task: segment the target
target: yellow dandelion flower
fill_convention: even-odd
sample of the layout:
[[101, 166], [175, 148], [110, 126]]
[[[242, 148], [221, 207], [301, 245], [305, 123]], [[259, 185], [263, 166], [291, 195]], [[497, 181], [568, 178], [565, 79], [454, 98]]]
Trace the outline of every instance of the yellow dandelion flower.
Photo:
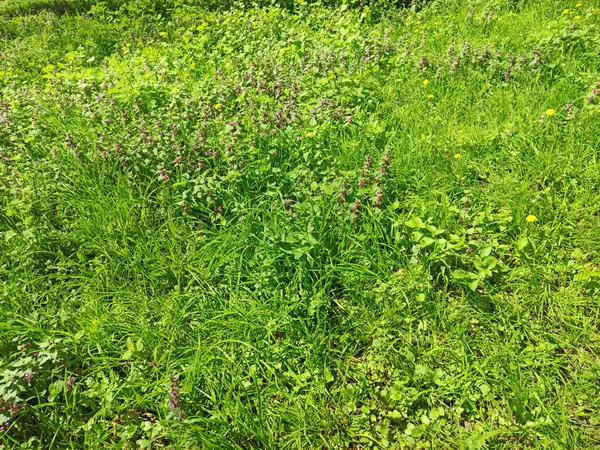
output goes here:
[[531, 214], [527, 216], [526, 219], [527, 222], [532, 223], [536, 222], [538, 220], [536, 216]]
[[423, 84], [424, 86], [428, 86], [429, 82], [429, 80], [425, 79], [424, 81], [423, 79]]
[[545, 188], [545, 190], [546, 192], [550, 192], [551, 190], [551, 186], [550, 188], [549, 186]]
[[504, 294], [502, 293], [497, 293], [496, 296], [497, 298], [502, 299], [504, 298]]
[[428, 99], [433, 99], [434, 95], [432, 94], [430, 94], [426, 97], [428, 97]]
[[575, 16], [576, 21], [577, 20], [581, 19], [581, 16], [577, 15], [579, 16]]
[[565, 15], [569, 13], [569, 9], [565, 9], [562, 14]]
[[546, 111], [546, 115], [549, 116], [551, 116], [555, 114], [556, 112], [557, 111], [553, 109], [549, 109]]
[[459, 153], [455, 153], [453, 157], [456, 159], [459, 159], [463, 156]]
[[582, 6], [582, 5], [583, 4], [579, 3], [574, 6], [577, 8], [578, 8]]
[[223, 104], [218, 103], [214, 105], [214, 109], [218, 110], [221, 109], [222, 105]]
[[305, 137], [309, 137], [309, 138], [313, 136], [313, 133], [311, 132], [307, 132], [305, 135]]

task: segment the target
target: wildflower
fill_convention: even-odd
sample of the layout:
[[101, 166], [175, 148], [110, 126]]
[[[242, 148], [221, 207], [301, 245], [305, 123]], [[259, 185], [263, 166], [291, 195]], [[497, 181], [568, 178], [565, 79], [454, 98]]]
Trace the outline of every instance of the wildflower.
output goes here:
[[562, 14], [565, 15], [569, 13], [569, 9], [565, 9]]
[[455, 153], [457, 154], [454, 154], [454, 158], [457, 159], [459, 159], [463, 156], [459, 153]]
[[338, 201], [340, 204], [344, 202], [344, 199], [348, 192], [347, 189], [343, 189], [340, 193], [338, 199]]
[[545, 188], [546, 193], [547, 192], [550, 192], [551, 191], [551, 187], [549, 186]]
[[68, 391], [71, 391], [73, 388], [73, 384], [76, 380], [76, 378], [75, 376], [71, 376], [70, 378], [66, 380], [66, 387]]
[[497, 298], [502, 299], [504, 298], [504, 294], [502, 293], [497, 293], [496, 296]]
[[582, 5], [583, 4], [579, 3], [574, 6], [577, 8], [578, 8], [582, 6]]
[[434, 95], [432, 94], [430, 94], [426, 97], [429, 99], [433, 99]]
[[546, 111], [546, 115], [549, 116], [551, 116], [555, 114], [557, 112], [553, 109], [549, 109]]
[[576, 20], [582, 19], [580, 18], [582, 17], [578, 15], [574, 17]]
[[565, 108], [567, 111], [567, 119], [571, 119], [573, 116], [573, 103], [572, 101], [568, 101], [565, 106]]
[[382, 202], [383, 197], [383, 193], [381, 192], [379, 192], [376, 196], [374, 202], [373, 201], [373, 206], [378, 207], [380, 207]]
[[308, 132], [305, 134], [306, 135], [304, 136], [309, 138], [313, 136], [313, 133], [312, 132]]
[[526, 221], [529, 223], [533, 223], [537, 221], [538, 220], [536, 216], [531, 214], [526, 217]]
[[389, 165], [391, 162], [391, 156], [390, 152], [386, 152], [383, 158], [382, 163], [384, 165]]
[[425, 87], [428, 86], [429, 82], [429, 80], [425, 79], [424, 81], [423, 79], [423, 84]]
[[31, 371], [27, 371], [24, 376], [24, 380], [28, 383], [30, 383], [33, 377], [33, 373]]
[[218, 103], [214, 105], [214, 109], [218, 110], [221, 109], [222, 105], [221, 103]]

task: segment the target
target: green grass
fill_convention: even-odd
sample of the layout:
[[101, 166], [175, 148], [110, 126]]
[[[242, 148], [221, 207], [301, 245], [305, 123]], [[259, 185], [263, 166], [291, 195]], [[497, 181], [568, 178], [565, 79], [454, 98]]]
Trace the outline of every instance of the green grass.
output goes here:
[[432, 1], [403, 8], [383, 3], [364, 8], [296, 1], [280, 7], [216, 10], [212, 2], [121, 2], [0, 0], [0, 448], [305, 449], [430, 448], [441, 449], [584, 449], [600, 447], [600, 240], [600, 3], [547, 1]]

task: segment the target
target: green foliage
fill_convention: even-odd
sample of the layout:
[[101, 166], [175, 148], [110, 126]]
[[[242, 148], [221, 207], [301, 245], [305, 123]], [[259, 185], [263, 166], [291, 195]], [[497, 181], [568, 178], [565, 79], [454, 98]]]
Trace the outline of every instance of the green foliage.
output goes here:
[[600, 289], [600, 172], [597, 146], [600, 127], [600, 7], [593, 2], [567, 5], [553, 1], [438, 1], [395, 4], [388, 2], [197, 2], [9, 0], [0, 3], [0, 445], [6, 448], [337, 448], [593, 448], [599, 445], [598, 330]]

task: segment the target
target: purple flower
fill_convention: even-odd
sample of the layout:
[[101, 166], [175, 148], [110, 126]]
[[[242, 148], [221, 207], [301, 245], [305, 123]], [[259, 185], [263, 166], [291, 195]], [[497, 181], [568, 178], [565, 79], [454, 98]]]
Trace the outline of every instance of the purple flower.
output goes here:
[[30, 383], [33, 377], [33, 373], [29, 370], [25, 373], [24, 378], [27, 383]]
[[71, 391], [73, 388], [73, 384], [76, 380], [77, 379], [75, 376], [71, 376], [70, 378], [66, 380], [66, 387], [68, 391]]

